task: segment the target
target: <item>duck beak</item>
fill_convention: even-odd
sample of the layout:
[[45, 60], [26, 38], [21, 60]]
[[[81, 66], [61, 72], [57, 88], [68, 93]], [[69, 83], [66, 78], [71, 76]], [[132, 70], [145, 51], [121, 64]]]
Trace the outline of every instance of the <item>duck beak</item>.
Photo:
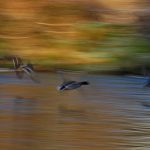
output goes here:
[[57, 86], [57, 90], [59, 91], [63, 91], [65, 89], [61, 86]]
[[60, 91], [61, 91], [61, 87], [59, 86], [57, 86], [57, 90]]

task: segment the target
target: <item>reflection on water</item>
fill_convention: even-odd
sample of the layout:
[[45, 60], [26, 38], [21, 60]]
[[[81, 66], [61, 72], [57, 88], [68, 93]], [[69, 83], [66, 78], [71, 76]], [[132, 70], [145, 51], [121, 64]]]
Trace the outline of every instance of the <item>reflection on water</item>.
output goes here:
[[90, 81], [91, 85], [78, 90], [62, 92], [58, 92], [55, 87], [58, 85], [59, 81], [56, 75], [52, 74], [41, 74], [39, 78], [42, 78], [42, 84], [36, 84], [28, 79], [20, 80], [16, 79], [14, 75], [8, 74], [4, 74], [0, 76], [0, 145], [1, 149], [6, 150], [83, 150], [124, 150], [134, 150], [136, 149], [141, 150], [146, 149], [146, 150], [150, 149], [150, 88], [142, 88], [146, 80], [147, 79], [141, 78], [107, 76], [87, 76], [86, 79]]

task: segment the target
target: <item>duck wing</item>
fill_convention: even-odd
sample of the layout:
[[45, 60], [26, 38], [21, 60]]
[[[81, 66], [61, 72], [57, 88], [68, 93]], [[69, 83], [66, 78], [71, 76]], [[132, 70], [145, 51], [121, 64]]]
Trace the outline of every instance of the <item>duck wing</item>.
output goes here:
[[57, 72], [59, 75], [63, 83], [68, 82], [68, 81], [65, 76], [64, 74], [65, 72], [61, 70], [57, 71]]
[[23, 64], [22, 69], [34, 82], [39, 83], [40, 82], [35, 73], [33, 69], [30, 65], [24, 65]]
[[12, 56], [12, 59], [11, 57], [13, 64], [14, 68], [16, 71], [15, 70], [16, 76], [20, 79], [22, 79], [24, 74], [23, 71], [19, 70], [16, 70], [20, 68], [20, 67], [23, 63], [21, 58], [16, 56]]
[[23, 63], [21, 58], [16, 56], [14, 56], [13, 58], [12, 56], [13, 66], [14, 64], [14, 69], [18, 69]]
[[71, 80], [80, 81], [81, 76], [83, 76], [84, 75], [85, 77], [85, 72], [81, 71], [66, 70], [58, 70], [57, 73], [59, 74], [62, 81], [62, 82], [73, 81]]

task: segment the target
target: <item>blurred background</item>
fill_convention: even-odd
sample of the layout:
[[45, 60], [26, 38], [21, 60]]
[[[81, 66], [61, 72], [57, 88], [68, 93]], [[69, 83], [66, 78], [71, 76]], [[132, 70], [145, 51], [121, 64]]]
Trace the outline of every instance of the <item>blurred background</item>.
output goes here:
[[120, 73], [130, 73], [147, 74], [149, 67], [150, 69], [149, 49], [150, 45], [149, 41], [150, 37], [150, 28], [149, 30], [150, 15], [149, 10], [150, 4], [148, 0], [128, 0], [124, 1], [120, 0], [63, 0], [29, 0], [31, 1], [23, 0], [16, 0], [12, 2], [6, 0], [0, 2], [0, 56], [9, 55], [16, 55], [32, 61], [36, 65], [38, 70], [50, 70], [58, 67], [75, 69], [79, 69], [97, 72], [104, 71]]
[[[150, 88], [145, 86], [149, 79], [150, 63], [150, 0], [0, 0], [0, 59], [5, 56], [16, 55], [20, 56], [25, 62], [35, 64], [35, 71], [39, 71], [36, 77], [40, 80], [40, 84], [33, 82], [25, 73], [22, 79], [18, 79], [15, 73], [0, 73], [0, 149], [3, 150], [150, 150]], [[88, 81], [91, 85], [84, 86], [77, 90], [59, 92], [56, 87], [61, 84], [62, 80], [59, 74], [54, 73], [55, 69], [64, 69], [73, 70], [73, 72], [65, 72], [64, 75], [68, 80], [83, 81]], [[12, 62], [4, 61], [0, 60], [0, 68], [10, 67]]]

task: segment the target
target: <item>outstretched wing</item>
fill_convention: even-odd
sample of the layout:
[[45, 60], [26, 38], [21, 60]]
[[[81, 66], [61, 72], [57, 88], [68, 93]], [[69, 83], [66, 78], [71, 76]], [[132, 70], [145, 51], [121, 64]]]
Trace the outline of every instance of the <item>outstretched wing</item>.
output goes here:
[[16, 56], [13, 56], [12, 58], [14, 69], [16, 70], [15, 73], [16, 71], [16, 76], [20, 79], [22, 79], [24, 74], [24, 72], [22, 71], [18, 71], [17, 68], [18, 70], [23, 63], [21, 58]]
[[13, 58], [12, 56], [13, 66], [14, 64], [14, 69], [18, 69], [23, 63], [21, 58], [16, 56], [14, 56]]
[[59, 74], [59, 75], [63, 83], [68, 81], [65, 76], [64, 73], [64, 71], [60, 70], [56, 72]]
[[39, 83], [40, 82], [35, 73], [33, 69], [33, 66], [30, 64], [26, 65], [23, 65], [22, 68], [23, 71], [35, 82]]
[[80, 81], [81, 80], [81, 76], [85, 76], [86, 73], [83, 71], [79, 71], [65, 70], [60, 70], [56, 72], [59, 74], [59, 75], [63, 83], [64, 82], [65, 82], [73, 80]]

